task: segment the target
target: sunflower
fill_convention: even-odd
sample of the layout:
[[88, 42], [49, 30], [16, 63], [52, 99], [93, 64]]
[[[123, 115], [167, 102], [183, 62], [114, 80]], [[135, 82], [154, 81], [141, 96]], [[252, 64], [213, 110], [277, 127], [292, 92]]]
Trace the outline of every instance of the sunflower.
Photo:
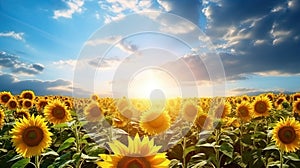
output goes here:
[[95, 101], [99, 100], [99, 96], [96, 94], [92, 94], [90, 98], [91, 100]]
[[266, 96], [270, 101], [273, 101], [275, 96], [274, 97], [274, 93], [267, 93]]
[[71, 116], [70, 112], [65, 104], [58, 99], [54, 99], [54, 100], [49, 102], [48, 105], [45, 106], [44, 111], [45, 116], [48, 120], [50, 122], [54, 124], [58, 124], [66, 122], [70, 120], [71, 120]]
[[281, 119], [276, 125], [273, 130], [273, 135], [272, 139], [275, 140], [277, 147], [283, 151], [288, 152], [294, 152], [299, 149], [300, 149], [300, 122], [296, 120], [294, 119], [296, 118], [288, 118], [284, 120]]
[[6, 107], [11, 110], [14, 110], [18, 108], [18, 102], [15, 98], [11, 98], [6, 104]]
[[4, 105], [5, 104], [13, 97], [11, 93], [10, 92], [2, 91], [4, 92], [0, 92], [0, 104]]
[[64, 100], [65, 105], [70, 109], [74, 108], [73, 107], [73, 103], [72, 100], [68, 99], [66, 100]]
[[202, 129], [207, 129], [211, 127], [213, 122], [211, 118], [208, 116], [209, 115], [203, 112], [199, 112], [201, 113], [198, 113], [196, 119], [194, 120], [194, 124], [197, 128]]
[[[226, 103], [222, 102], [216, 106], [215, 112], [216, 116], [220, 116], [222, 118], [224, 118], [231, 113], [231, 108], [232, 108], [230, 104], [231, 103], [225, 102]], [[221, 116], [220, 115], [221, 113]]]
[[232, 126], [236, 128], [239, 128], [240, 126], [241, 125], [239, 120], [235, 117], [226, 117], [224, 120], [226, 128], [227, 127], [228, 127]]
[[27, 118], [28, 120], [30, 118], [30, 114], [28, 110], [29, 109], [20, 108], [22, 109], [17, 109], [15, 113], [14, 112], [14, 117], [18, 119], [23, 119], [23, 117]]
[[250, 121], [253, 116], [253, 111], [252, 107], [249, 102], [243, 101], [241, 103], [237, 105], [236, 109], [236, 113], [237, 117], [241, 119], [241, 120], [246, 122]]
[[183, 106], [182, 115], [184, 119], [184, 120], [188, 121], [192, 121], [191, 122], [195, 120], [196, 117], [198, 112], [198, 108], [195, 102], [194, 104], [192, 101], [188, 101], [186, 102], [185, 102]]
[[242, 101], [250, 101], [250, 99], [248, 95], [244, 95], [241, 97]]
[[101, 121], [99, 120], [103, 117], [103, 113], [102, 110], [98, 104], [94, 101], [89, 104], [88, 105], [84, 110], [84, 115], [85, 113], [86, 119], [89, 121], [94, 122]]
[[128, 138], [128, 146], [126, 146], [120, 142], [116, 140], [109, 144], [110, 147], [115, 155], [100, 154], [99, 156], [104, 160], [97, 162], [98, 166], [105, 168], [169, 168], [170, 161], [166, 157], [166, 153], [158, 153], [158, 150], [162, 147], [154, 145], [153, 139], [151, 140], [146, 136], [141, 140], [137, 133], [134, 139]]
[[254, 115], [255, 117], [268, 116], [269, 116], [269, 111], [271, 110], [272, 106], [272, 104], [270, 100], [266, 97], [262, 96], [257, 96], [252, 104]]
[[282, 102], [287, 102], [286, 98], [284, 97], [286, 96], [281, 96], [277, 98], [274, 104], [275, 108], [279, 110], [281, 110], [283, 108], [282, 104], [284, 103]]
[[21, 100], [22, 104], [22, 107], [26, 109], [28, 109], [32, 107], [33, 107], [33, 103], [32, 100], [28, 99], [23, 99]]
[[44, 98], [39, 98], [37, 102], [36, 103], [36, 107], [38, 111], [42, 111], [47, 104], [48, 106], [48, 100]]
[[298, 100], [293, 102], [293, 112], [300, 114], [300, 99], [298, 99]]
[[0, 111], [0, 130], [3, 126], [5, 121], [5, 114], [3, 110], [1, 108]]
[[151, 135], [155, 135], [163, 132], [167, 130], [170, 126], [170, 121], [171, 119], [167, 111], [163, 110], [161, 113], [161, 110], [160, 110], [153, 109], [146, 112], [145, 111], [141, 117], [141, 120], [139, 124], [140, 128], [145, 132]]
[[33, 156], [40, 155], [44, 150], [50, 146], [51, 142], [51, 137], [50, 137], [52, 134], [49, 130], [44, 119], [40, 116], [31, 116], [29, 119], [25, 118], [19, 120], [11, 131], [13, 145], [15, 146], [17, 153], [21, 154], [24, 157], [29, 158]]
[[34, 100], [35, 99], [35, 95], [33, 91], [29, 90], [26, 90], [22, 91], [22, 92], [20, 96], [21, 98], [25, 99]]
[[293, 96], [293, 101], [298, 101], [296, 100], [300, 99], [300, 93], [295, 93]]

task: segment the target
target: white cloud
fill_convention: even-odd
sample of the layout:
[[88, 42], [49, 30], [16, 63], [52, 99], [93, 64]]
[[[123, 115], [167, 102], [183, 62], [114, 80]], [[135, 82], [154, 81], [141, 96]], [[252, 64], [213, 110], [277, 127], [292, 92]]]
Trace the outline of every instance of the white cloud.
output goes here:
[[164, 9], [164, 10], [168, 12], [171, 11], [171, 6], [169, 2], [161, 0], [157, 0], [157, 1]]
[[11, 32], [0, 32], [0, 37], [9, 37], [13, 38], [17, 40], [24, 40], [24, 33], [23, 32], [17, 33], [13, 31], [9, 31]]
[[108, 36], [110, 37], [103, 38], [99, 38], [90, 40], [85, 43], [85, 45], [92, 46], [96, 46], [102, 44], [112, 44], [121, 40], [123, 38], [120, 36]]
[[163, 20], [159, 23], [161, 23], [161, 27], [160, 30], [167, 33], [176, 34], [185, 34], [193, 31], [194, 29], [195, 31], [196, 26], [192, 24], [186, 24], [189, 22], [179, 22], [177, 21], [172, 23], [172, 22], [173, 21], [165, 19], [167, 20]]
[[66, 5], [67, 3], [68, 9], [56, 10], [55, 9], [53, 18], [56, 19], [60, 18], [61, 17], [68, 18], [72, 18], [72, 15], [75, 13], [81, 13], [83, 10], [84, 0], [71, 0], [69, 1], [65, 1]]
[[57, 68], [62, 68], [60, 67], [68, 66], [74, 68], [76, 66], [77, 62], [78, 61], [73, 59], [70, 59], [66, 60], [61, 60], [53, 62], [53, 64], [57, 66]]

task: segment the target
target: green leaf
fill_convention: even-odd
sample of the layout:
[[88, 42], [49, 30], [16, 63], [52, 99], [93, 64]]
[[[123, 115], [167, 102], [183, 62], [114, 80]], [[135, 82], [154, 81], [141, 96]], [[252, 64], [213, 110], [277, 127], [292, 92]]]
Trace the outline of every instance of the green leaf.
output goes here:
[[277, 145], [271, 145], [266, 147], [262, 150], [264, 151], [269, 150], [277, 150], [279, 149], [275, 146]]
[[57, 151], [58, 153], [63, 150], [68, 148], [73, 145], [74, 141], [75, 143], [75, 138], [73, 137], [71, 137], [69, 138], [62, 143]]
[[289, 160], [296, 161], [300, 161], [299, 156], [297, 154], [293, 153], [290, 153], [287, 155], [283, 157]]
[[51, 155], [55, 156], [59, 156], [60, 155], [56, 152], [51, 150], [52, 151], [45, 152], [47, 153], [43, 153], [40, 155], [44, 156]]
[[66, 123], [62, 123], [54, 125], [51, 127], [56, 128], [67, 128], [68, 126], [68, 124]]
[[93, 160], [99, 159], [99, 157], [90, 156], [83, 153], [82, 152], [81, 157], [82, 159]]
[[11, 166], [11, 168], [24, 168], [30, 161], [30, 159], [29, 158], [25, 158], [23, 159], [22, 159], [18, 161]]
[[232, 145], [228, 143], [223, 143], [220, 147], [220, 151], [227, 156], [231, 158], [233, 157], [233, 153], [234, 149]]
[[14, 157], [7, 161], [7, 162], [11, 162], [19, 159], [23, 157], [20, 155], [15, 155]]
[[203, 161], [202, 161], [198, 163], [191, 167], [192, 168], [197, 168], [205, 166], [208, 162], [209, 161], [205, 160]]
[[243, 135], [242, 140], [242, 142], [248, 145], [252, 145], [253, 141], [251, 139], [251, 135], [249, 134], [245, 134], [247, 135]]
[[184, 149], [183, 153], [183, 157], [185, 157], [191, 152], [196, 150], [196, 147], [195, 146], [191, 146], [189, 147]]
[[213, 142], [211, 143], [200, 144], [196, 146], [203, 147], [208, 147], [212, 148], [215, 147], [215, 142]]

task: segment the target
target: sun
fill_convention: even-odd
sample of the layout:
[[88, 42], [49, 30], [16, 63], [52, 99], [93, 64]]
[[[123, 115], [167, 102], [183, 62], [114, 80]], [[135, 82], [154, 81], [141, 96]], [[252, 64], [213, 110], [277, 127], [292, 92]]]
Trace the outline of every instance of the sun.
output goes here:
[[128, 97], [131, 98], [150, 98], [152, 95], [152, 98], [159, 99], [164, 99], [172, 97], [181, 97], [181, 91], [178, 82], [172, 75], [165, 71], [161, 69], [153, 67], [149, 67], [140, 71], [133, 75], [129, 83], [128, 88]]

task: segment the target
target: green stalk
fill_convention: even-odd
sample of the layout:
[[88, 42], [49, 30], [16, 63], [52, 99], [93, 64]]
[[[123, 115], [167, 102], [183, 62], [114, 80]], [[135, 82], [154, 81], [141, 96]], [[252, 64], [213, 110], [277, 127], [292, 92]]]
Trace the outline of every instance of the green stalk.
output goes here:
[[40, 168], [40, 166], [39, 155], [36, 155], [35, 158], [35, 166], [36, 168]]
[[279, 150], [280, 158], [280, 168], [283, 168], [283, 151], [281, 150]]

